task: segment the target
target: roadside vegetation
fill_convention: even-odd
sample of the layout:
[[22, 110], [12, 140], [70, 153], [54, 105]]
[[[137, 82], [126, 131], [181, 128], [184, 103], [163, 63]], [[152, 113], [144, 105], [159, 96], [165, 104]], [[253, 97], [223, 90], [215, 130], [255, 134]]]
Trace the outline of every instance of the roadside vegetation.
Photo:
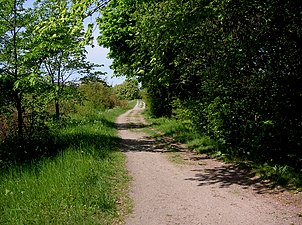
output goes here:
[[98, 21], [101, 34], [98, 40], [104, 46], [110, 48], [109, 57], [113, 58], [113, 67], [117, 75], [125, 75], [138, 78], [145, 91], [144, 96], [152, 116], [173, 118], [167, 122], [174, 124], [166, 129], [176, 132], [180, 139], [188, 141], [201, 150], [214, 149], [222, 155], [226, 155], [246, 161], [252, 161], [261, 168], [268, 177], [279, 179], [280, 183], [286, 183], [290, 180], [297, 184], [301, 184], [302, 168], [302, 111], [300, 105], [302, 101], [301, 58], [302, 53], [301, 40], [301, 5], [297, 1], [281, 0], [225, 1], [183, 0], [146, 1], [112, 0], [102, 11], [102, 16]]
[[[108, 85], [98, 68], [102, 66], [87, 62], [85, 46], [92, 43], [92, 24], [84, 28], [83, 20], [98, 10], [102, 5], [86, 1], [50, 0], [40, 0], [29, 6], [28, 1], [10, 0], [0, 0], [0, 151], [0, 224], [116, 224], [121, 223], [123, 216], [131, 207], [127, 196], [128, 178], [125, 168], [125, 157], [119, 150], [119, 140], [114, 122], [117, 116], [129, 108], [126, 98], [118, 97], [112, 87]], [[75, 81], [71, 77], [80, 79]]]
[[[179, 120], [165, 117], [155, 118], [146, 113], [145, 116], [151, 126], [145, 129], [147, 132], [155, 137], [160, 139], [164, 136], [169, 136], [179, 142], [187, 145], [189, 149], [200, 154], [206, 154], [211, 157], [220, 159], [228, 163], [232, 163], [241, 168], [250, 170], [259, 176], [261, 176], [263, 180], [269, 180], [273, 185], [286, 187], [292, 189], [302, 190], [302, 177], [301, 173], [297, 173], [294, 169], [286, 165], [284, 166], [276, 164], [272, 165], [258, 161], [253, 161], [234, 156], [223, 152], [219, 149], [219, 145], [212, 139], [208, 136], [202, 134], [192, 128], [192, 126]], [[182, 161], [180, 156], [172, 152], [171, 160], [177, 163], [181, 163]], [[154, 132], [154, 129], [160, 132]]]
[[[122, 108], [117, 106], [111, 109], [95, 104], [98, 107], [92, 107], [94, 103], [89, 100], [85, 100], [73, 106], [75, 111], [65, 115], [64, 121], [54, 122], [48, 129], [49, 138], [41, 140], [42, 146], [31, 146], [39, 149], [40, 155], [32, 155], [34, 150], [27, 146], [27, 150], [29, 155], [26, 161], [11, 161], [7, 158], [2, 158], [0, 181], [0, 224], [46, 224], [50, 223], [59, 224], [112, 224], [121, 222], [124, 214], [130, 210], [130, 203], [127, 197], [128, 177], [125, 167], [124, 155], [119, 150], [119, 140], [114, 122], [117, 116], [125, 111], [127, 107]], [[6, 149], [8, 140], [1, 142], [2, 151]], [[101, 92], [93, 92], [95, 96]], [[124, 102], [121, 106], [128, 106]], [[93, 99], [92, 95], [87, 99]], [[9, 151], [13, 151], [11, 147]]]
[[[168, 134], [184, 142], [201, 152], [214, 152], [218, 155], [253, 163], [263, 175], [280, 183], [302, 186], [302, 113], [300, 105], [302, 100], [301, 57], [301, 5], [296, 1], [222, 1], [182, 0], [146, 1], [114, 0], [106, 1], [37, 0], [31, 7], [24, 0], [0, 0], [0, 199], [0, 224], [82, 223], [112, 223], [119, 218], [118, 208], [126, 202], [118, 197], [115, 185], [126, 186], [127, 179], [122, 168], [124, 158], [118, 152], [118, 140], [115, 133], [113, 120], [121, 108], [126, 108], [126, 99], [134, 99], [143, 96], [151, 116], [159, 118], [154, 122]], [[106, 84], [97, 65], [87, 61], [85, 46], [94, 45], [92, 33], [96, 24], [92, 23], [85, 27], [83, 21], [98, 11], [103, 16], [96, 21], [100, 29], [99, 44], [110, 48], [109, 57], [113, 59], [112, 67], [117, 75], [127, 75], [126, 83], [113, 88]], [[74, 75], [80, 76], [81, 85], [71, 80]]]

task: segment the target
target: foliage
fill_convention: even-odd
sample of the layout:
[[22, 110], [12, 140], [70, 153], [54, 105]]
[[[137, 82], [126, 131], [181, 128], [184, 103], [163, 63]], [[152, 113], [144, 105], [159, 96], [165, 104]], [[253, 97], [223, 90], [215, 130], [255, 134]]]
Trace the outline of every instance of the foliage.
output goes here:
[[78, 94], [67, 85], [67, 80], [72, 73], [85, 74], [94, 74], [93, 68], [97, 65], [86, 62], [85, 45], [91, 42], [92, 25], [88, 25], [88, 30], [84, 31], [83, 20], [87, 13], [91, 13], [92, 7], [97, 7], [94, 1], [81, 1], [76, 3], [68, 0], [61, 1], [53, 0], [37, 0], [32, 8], [25, 8], [23, 0], [10, 0], [8, 1], [0, 1], [0, 33], [1, 37], [0, 44], [0, 118], [1, 142], [16, 142], [13, 152], [8, 149], [1, 149], [1, 158], [3, 153], [20, 157], [28, 158], [30, 154], [36, 155], [32, 149], [40, 150], [40, 144], [35, 147], [35, 139], [42, 141], [47, 135], [51, 121], [53, 111], [49, 110], [49, 106], [54, 103], [56, 118], [60, 117], [60, 103]]
[[118, 99], [114, 92], [112, 88], [105, 85], [99, 82], [95, 82], [93, 83], [83, 84], [79, 86], [78, 91], [83, 95], [85, 100], [83, 104], [90, 104], [94, 109], [99, 110], [111, 109], [117, 106], [125, 106], [125, 102], [122, 101]]
[[[64, 90], [70, 77], [75, 74], [82, 75], [93, 75], [100, 72], [93, 72], [94, 68], [100, 66], [89, 62], [86, 59], [86, 53], [85, 46], [90, 39], [89, 36], [91, 35], [92, 29], [91, 25], [88, 26], [88, 30], [85, 32], [83, 23], [76, 20], [69, 20], [68, 18], [71, 14], [70, 1], [66, 0], [57, 2], [56, 0], [44, 0], [36, 2], [35, 8], [32, 10], [36, 17], [36, 21], [33, 25], [33, 34], [34, 32], [32, 47], [33, 54], [36, 53], [33, 57], [38, 57], [43, 59], [40, 69], [44, 74], [46, 80], [50, 83], [49, 91], [55, 104], [56, 110], [56, 117], [60, 118], [60, 103], [66, 96]], [[58, 21], [57, 23], [53, 23], [53, 21]], [[50, 25], [52, 29], [48, 29]]]
[[301, 142], [302, 130], [302, 113], [299, 105], [302, 99], [301, 55], [301, 4], [295, 1], [238, 1], [234, 0], [228, 1], [181, 0], [149, 1], [113, 0], [103, 11], [103, 17], [98, 21], [100, 29], [99, 43], [110, 48], [109, 57], [114, 58], [113, 67], [116, 73], [138, 78], [147, 92], [147, 98], [151, 113], [156, 116], [174, 116], [192, 125], [197, 132], [207, 135], [217, 143], [221, 152], [256, 161], [290, 166], [300, 173], [302, 156]]
[[114, 86], [114, 90], [116, 94], [120, 99], [131, 100], [140, 99], [140, 91], [138, 81], [133, 79], [130, 79], [125, 81], [121, 84], [117, 84], [119, 85]]

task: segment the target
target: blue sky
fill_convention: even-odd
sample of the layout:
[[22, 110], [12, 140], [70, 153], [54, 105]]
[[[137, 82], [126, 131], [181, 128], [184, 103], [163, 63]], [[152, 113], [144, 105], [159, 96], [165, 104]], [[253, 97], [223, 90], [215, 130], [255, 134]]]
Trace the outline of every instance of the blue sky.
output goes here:
[[[113, 73], [113, 71], [109, 68], [110, 64], [111, 66], [112, 60], [107, 58], [107, 54], [109, 50], [98, 45], [96, 38], [97, 38], [99, 34], [99, 30], [97, 25], [95, 23], [93, 32], [94, 40], [94, 46], [96, 47], [87, 46], [86, 49], [88, 53], [87, 55], [87, 59], [91, 62], [92, 62], [105, 65], [100, 70], [107, 73], [106, 78], [107, 81], [109, 85], [114, 85], [122, 83], [125, 79], [124, 77], [112, 77]], [[87, 24], [95, 22], [95, 18], [101, 15], [97, 13], [91, 17], [87, 18], [84, 22], [84, 24]]]
[[[88, 53], [87, 52], [87, 57], [88, 61], [95, 63], [104, 65], [100, 70], [107, 73], [105, 76], [105, 79], [109, 85], [114, 85], [122, 83], [125, 79], [124, 77], [112, 77], [113, 73], [113, 71], [109, 68], [112, 62], [112, 60], [107, 58], [107, 54], [109, 50], [98, 45], [96, 39], [99, 34], [99, 30], [96, 24], [94, 26], [94, 30], [93, 34], [94, 38], [94, 46], [96, 47], [92, 48], [91, 46], [87, 46], [86, 49]], [[84, 24], [95, 23], [95, 18], [102, 15], [98, 14], [100, 13], [95, 13], [94, 15], [88, 18], [84, 21]], [[32, 5], [35, 0], [26, 0], [24, 6], [27, 7], [33, 6]]]

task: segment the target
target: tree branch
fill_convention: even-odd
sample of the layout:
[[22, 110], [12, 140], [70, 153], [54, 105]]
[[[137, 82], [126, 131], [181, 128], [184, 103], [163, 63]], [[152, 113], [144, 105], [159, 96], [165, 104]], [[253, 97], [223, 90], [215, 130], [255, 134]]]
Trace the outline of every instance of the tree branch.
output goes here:
[[93, 15], [93, 14], [103, 7], [105, 7], [110, 0], [102, 0], [100, 4], [98, 5], [93, 9], [92, 9], [85, 14], [84, 17], [85, 18], [86, 18]]

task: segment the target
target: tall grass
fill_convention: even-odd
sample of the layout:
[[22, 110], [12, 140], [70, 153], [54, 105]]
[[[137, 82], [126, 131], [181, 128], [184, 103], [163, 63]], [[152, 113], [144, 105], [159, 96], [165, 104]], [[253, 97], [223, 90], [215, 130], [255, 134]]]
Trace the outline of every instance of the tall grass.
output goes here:
[[53, 157], [36, 160], [30, 164], [10, 168], [9, 172], [3, 172], [0, 176], [0, 224], [112, 224], [121, 223], [123, 216], [123, 212], [129, 208], [129, 202], [126, 197], [128, 178], [124, 165], [125, 160], [124, 156], [119, 150], [119, 142], [114, 124], [115, 117], [124, 111], [116, 108], [101, 113], [88, 109], [82, 109], [81, 113], [73, 115], [65, 128], [58, 130], [57, 134], [52, 143], [59, 148], [58, 153]]

